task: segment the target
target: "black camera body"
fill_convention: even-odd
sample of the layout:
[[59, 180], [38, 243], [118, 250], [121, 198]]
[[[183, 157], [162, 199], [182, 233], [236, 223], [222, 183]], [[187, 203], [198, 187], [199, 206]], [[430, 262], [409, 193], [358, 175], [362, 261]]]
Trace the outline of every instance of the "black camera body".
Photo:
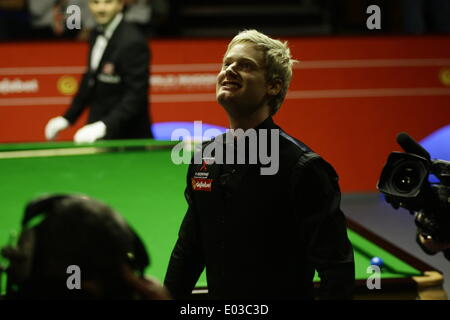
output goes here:
[[[413, 214], [421, 212], [427, 220], [427, 230], [421, 230], [425, 233], [442, 242], [450, 242], [450, 162], [442, 160], [431, 160], [428, 152], [404, 132], [397, 136], [397, 141], [406, 153], [394, 152], [390, 154], [381, 174], [380, 179], [377, 185], [378, 190], [384, 194], [386, 201], [396, 209], [400, 207], [407, 209]], [[429, 177], [432, 174], [437, 177], [440, 183], [429, 183]]]

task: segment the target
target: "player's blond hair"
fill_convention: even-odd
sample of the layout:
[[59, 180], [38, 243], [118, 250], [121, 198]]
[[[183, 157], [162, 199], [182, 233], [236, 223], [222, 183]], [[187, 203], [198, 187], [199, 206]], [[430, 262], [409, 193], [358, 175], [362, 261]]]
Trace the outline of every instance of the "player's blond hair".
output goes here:
[[264, 52], [264, 56], [266, 69], [266, 79], [269, 84], [276, 79], [280, 79], [282, 82], [282, 87], [279, 93], [268, 101], [268, 103], [271, 109], [271, 115], [274, 115], [279, 109], [285, 98], [292, 76], [292, 67], [297, 61], [292, 58], [287, 41], [283, 42], [273, 39], [262, 33], [256, 30], [244, 30], [239, 33], [232, 39], [228, 45], [227, 52], [236, 44], [245, 42], [254, 44]]

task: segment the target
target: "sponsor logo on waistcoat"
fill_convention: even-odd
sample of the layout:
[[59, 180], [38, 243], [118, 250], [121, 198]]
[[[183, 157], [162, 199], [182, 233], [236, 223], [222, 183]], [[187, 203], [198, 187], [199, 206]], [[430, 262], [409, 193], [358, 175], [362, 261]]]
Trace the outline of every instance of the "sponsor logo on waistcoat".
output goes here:
[[211, 192], [212, 184], [213, 179], [192, 178], [191, 178], [192, 187], [194, 191], [206, 191]]

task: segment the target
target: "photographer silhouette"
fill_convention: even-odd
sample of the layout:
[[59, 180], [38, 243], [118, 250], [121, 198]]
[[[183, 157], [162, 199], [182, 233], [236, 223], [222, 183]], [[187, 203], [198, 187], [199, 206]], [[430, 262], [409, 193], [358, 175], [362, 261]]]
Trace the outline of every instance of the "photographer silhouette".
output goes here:
[[[144, 278], [144, 272], [150, 261], [143, 243], [138, 236], [119, 214], [107, 205], [85, 196], [58, 194], [35, 199], [27, 204], [22, 222], [22, 229], [17, 245], [11, 245], [2, 249], [0, 253], [10, 261], [6, 272], [8, 276], [7, 282], [6, 299], [170, 299], [167, 292], [156, 280]], [[70, 270], [78, 270], [79, 286], [70, 286]]]

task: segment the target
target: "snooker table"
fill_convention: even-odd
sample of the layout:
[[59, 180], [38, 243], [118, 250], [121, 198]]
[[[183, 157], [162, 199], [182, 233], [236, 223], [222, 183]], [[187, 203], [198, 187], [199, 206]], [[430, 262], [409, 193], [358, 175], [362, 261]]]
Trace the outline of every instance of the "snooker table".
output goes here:
[[[0, 223], [0, 246], [6, 244], [12, 232], [18, 232], [25, 204], [34, 197], [52, 193], [80, 193], [88, 195], [106, 203], [121, 213], [145, 243], [151, 259], [151, 264], [145, 273], [163, 282], [171, 251], [177, 238], [178, 230], [187, 207], [184, 195], [187, 164], [175, 165], [171, 160], [171, 149], [178, 142], [149, 140], [116, 140], [77, 145], [71, 142], [55, 142], [8, 144], [0, 144], [0, 170], [1, 174], [0, 195], [1, 210]], [[354, 222], [348, 219], [348, 234], [354, 248], [355, 258], [356, 284], [355, 299], [446, 299], [446, 294], [442, 287], [443, 278], [440, 272]], [[381, 257], [385, 262], [381, 272], [381, 288], [369, 290], [367, 286], [367, 278], [372, 274], [366, 270], [370, 263], [370, 259], [375, 256]], [[205, 273], [203, 272], [192, 295], [194, 299], [208, 298]], [[316, 274], [315, 283], [318, 288], [319, 279]]]

